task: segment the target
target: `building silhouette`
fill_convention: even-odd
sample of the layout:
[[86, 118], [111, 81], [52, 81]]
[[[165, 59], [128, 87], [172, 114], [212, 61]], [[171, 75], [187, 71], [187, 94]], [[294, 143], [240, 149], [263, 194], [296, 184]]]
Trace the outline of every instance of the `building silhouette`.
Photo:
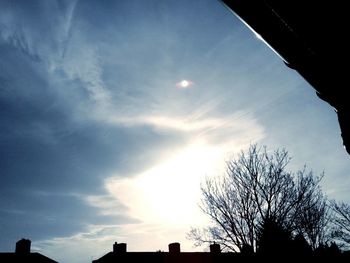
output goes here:
[[15, 252], [0, 252], [0, 262], [3, 263], [59, 263], [39, 253], [35, 252], [31, 252], [31, 241], [28, 239], [22, 239], [18, 241], [17, 240], [16, 245]]
[[321, 250], [312, 252], [305, 248], [303, 244], [305, 240], [299, 241], [291, 247], [291, 250], [280, 253], [278, 245], [274, 250], [270, 250], [269, 253], [256, 253], [250, 249], [244, 252], [237, 253], [233, 252], [222, 252], [219, 244], [211, 244], [209, 252], [182, 252], [180, 248], [180, 243], [170, 243], [168, 247], [169, 251], [165, 252], [160, 251], [154, 252], [127, 252], [127, 243], [119, 243], [115, 242], [113, 245], [113, 250], [100, 258], [92, 261], [92, 263], [127, 263], [131, 262], [170, 263], [228, 263], [233, 262], [237, 263], [254, 262], [302, 262], [306, 261], [315, 262], [323, 262], [324, 260], [342, 263], [350, 262], [350, 253], [337, 251], [330, 246], [323, 246]]
[[[243, 255], [240, 253], [221, 253], [220, 244], [214, 244], [210, 245], [210, 252], [181, 252], [180, 243], [170, 243], [168, 247], [170, 251], [166, 252], [159, 251], [157, 252], [127, 252], [127, 243], [119, 243], [115, 242], [113, 246], [113, 251], [108, 253], [100, 258], [96, 260], [92, 261], [92, 263], [109, 263], [116, 262], [120, 263], [133, 262], [141, 262], [164, 263], [175, 263], [179, 262], [184, 263], [213, 263], [236, 262], [243, 262], [243, 256], [246, 260], [248, 255]], [[251, 255], [252, 257], [255, 255]]]

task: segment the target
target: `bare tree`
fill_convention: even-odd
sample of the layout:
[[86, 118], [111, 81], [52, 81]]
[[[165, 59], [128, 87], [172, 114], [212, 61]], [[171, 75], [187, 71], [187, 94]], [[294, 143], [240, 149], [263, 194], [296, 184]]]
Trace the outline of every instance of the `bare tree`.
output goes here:
[[337, 203], [337, 202], [333, 200], [331, 201], [330, 202], [330, 206], [333, 212], [334, 212], [332, 218], [333, 227], [332, 232], [332, 237], [339, 242], [341, 246], [344, 247], [349, 248], [350, 246], [350, 205], [343, 202]]
[[[265, 147], [259, 147], [255, 144], [250, 146], [246, 154], [243, 150], [237, 158], [227, 162], [227, 171], [223, 176], [215, 178], [207, 178], [201, 187], [202, 197], [201, 210], [211, 218], [213, 225], [203, 230], [193, 228], [189, 233], [187, 237], [195, 241], [195, 245], [200, 245], [205, 242], [215, 242], [221, 244], [225, 249], [233, 251], [242, 251], [243, 248], [250, 247], [257, 251], [257, 234], [260, 226], [264, 225], [264, 221], [274, 222], [283, 229], [291, 233], [306, 235], [307, 239], [310, 243], [318, 243], [321, 239], [323, 228], [323, 220], [326, 215], [326, 211], [321, 209], [325, 200], [318, 185], [322, 177], [314, 177], [312, 172], [307, 173], [305, 167], [294, 176], [285, 169], [290, 160], [287, 150], [278, 150], [270, 154]], [[316, 217], [315, 212], [316, 211], [321, 214]], [[311, 216], [315, 216], [311, 220], [306, 222]], [[314, 235], [318, 236], [315, 242]]]
[[292, 219], [294, 227], [294, 231], [304, 236], [314, 251], [319, 245], [330, 241], [329, 229], [330, 217], [329, 208], [327, 204], [327, 200], [320, 188], [319, 184], [323, 176], [323, 174], [319, 177], [314, 177], [311, 172], [306, 175], [305, 168], [301, 173], [299, 170], [297, 178], [296, 190], [300, 199], [297, 204], [293, 213], [294, 217]]

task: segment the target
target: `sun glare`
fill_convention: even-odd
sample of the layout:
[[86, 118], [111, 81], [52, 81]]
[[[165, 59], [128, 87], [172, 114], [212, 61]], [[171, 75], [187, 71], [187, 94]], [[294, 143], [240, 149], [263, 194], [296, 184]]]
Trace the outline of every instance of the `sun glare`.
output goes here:
[[184, 88], [185, 88], [189, 86], [189, 82], [186, 80], [182, 80], [184, 81], [181, 81], [180, 85]]
[[177, 87], [181, 89], [185, 89], [190, 88], [193, 84], [193, 82], [188, 80], [183, 80], [179, 82], [176, 84]]
[[220, 149], [203, 144], [192, 144], [172, 158], [161, 163], [157, 166], [142, 174], [132, 179], [117, 179], [110, 183], [108, 190], [124, 203], [128, 205], [131, 210], [130, 213], [143, 221], [167, 223], [176, 225], [183, 224], [194, 223], [204, 217], [197, 206], [200, 199], [200, 183], [205, 176], [218, 171], [219, 167], [218, 162], [222, 160], [222, 153]]

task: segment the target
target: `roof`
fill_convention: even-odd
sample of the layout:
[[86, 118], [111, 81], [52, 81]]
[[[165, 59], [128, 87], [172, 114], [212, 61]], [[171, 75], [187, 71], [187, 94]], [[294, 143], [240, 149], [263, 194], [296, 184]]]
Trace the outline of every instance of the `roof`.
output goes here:
[[59, 263], [39, 253], [35, 253], [23, 254], [12, 253], [8, 252], [9, 253], [4, 252], [6, 253], [0, 253], [0, 262], [13, 263]]
[[242, 255], [238, 253], [221, 253], [199, 252], [182, 252], [178, 253], [160, 252], [127, 252], [122, 254], [110, 252], [105, 255], [99, 259], [93, 261], [93, 263], [104, 263], [117, 262], [121, 263], [128, 262], [141, 262], [164, 263], [172, 262], [191, 263], [210, 263], [229, 262], [233, 262], [242, 257]]
[[309, 82], [316, 91], [318, 97], [330, 104], [337, 112], [343, 144], [350, 155], [350, 105], [347, 94], [347, 60], [349, 53], [349, 41], [346, 33], [348, 30], [347, 26], [349, 18], [347, 14], [346, 1], [335, 1], [335, 2], [312, 0], [305, 1], [301, 0], [222, 0], [240, 19], [256, 33], [283, 59], [287, 66], [297, 71], [305, 80]]
[[255, 253], [252, 251], [247, 250], [241, 253], [227, 252], [222, 252], [219, 244], [210, 244], [210, 252], [181, 252], [180, 243], [173, 243], [169, 244], [169, 252], [164, 252], [160, 251], [156, 252], [127, 252], [127, 244], [114, 242], [113, 251], [106, 254], [100, 258], [91, 262], [94, 263], [118, 263], [141, 262], [164, 263], [207, 263], [252, 262], [268, 261], [277, 262], [282, 260], [292, 259], [296, 261], [300, 259], [304, 260], [309, 259], [312, 261], [318, 261], [322, 258], [330, 258], [335, 259], [336, 262], [349, 262], [349, 255], [339, 251], [323, 250], [316, 252], [318, 253], [311, 254], [302, 250], [291, 250], [288, 252], [279, 250], [273, 251], [268, 251], [268, 253]]

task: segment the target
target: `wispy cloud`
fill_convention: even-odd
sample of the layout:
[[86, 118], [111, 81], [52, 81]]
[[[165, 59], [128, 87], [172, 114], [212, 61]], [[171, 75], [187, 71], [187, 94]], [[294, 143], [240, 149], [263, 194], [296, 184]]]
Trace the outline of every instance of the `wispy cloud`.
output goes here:
[[[2, 0], [0, 4], [0, 127], [0, 155], [2, 174], [0, 189], [0, 222], [5, 232], [0, 239], [0, 245], [14, 243], [7, 240], [26, 235], [42, 253], [62, 262], [87, 262], [110, 251], [114, 242], [127, 242], [130, 250], [165, 250], [168, 243], [179, 240], [184, 249], [194, 250], [184, 236], [190, 225], [200, 224], [205, 220], [198, 209], [199, 187], [204, 176], [223, 172], [225, 160], [254, 142], [264, 142], [274, 147], [285, 146], [295, 152], [303, 163], [312, 159], [317, 160], [311, 166], [323, 167], [327, 163], [332, 174], [327, 182], [329, 194], [346, 197], [348, 163], [341, 152], [336, 154], [332, 145], [340, 142], [337, 122], [316, 122], [329, 115], [311, 100], [313, 92], [275, 57], [271, 57], [270, 50], [260, 43], [248, 40], [254, 38], [241, 27], [220, 3], [213, 1], [147, 1], [21, 1]], [[185, 78], [194, 83], [191, 88], [178, 89], [175, 84]], [[329, 153], [335, 158], [330, 164]]]
[[[149, 125], [164, 132], [181, 132], [190, 139], [181, 147], [174, 149], [171, 153], [166, 149], [160, 155], [156, 164], [140, 173], [129, 174], [122, 177], [117, 174], [111, 174], [104, 182], [105, 191], [104, 195], [91, 195], [84, 198], [85, 202], [98, 210], [100, 214], [115, 214], [118, 209], [118, 202], [128, 208], [124, 210], [127, 215], [131, 215], [137, 220], [132, 224], [124, 224], [122, 228], [116, 228], [111, 225], [98, 226], [102, 229], [106, 228], [106, 232], [101, 230], [105, 238], [105, 244], [109, 246], [115, 241], [128, 242], [136, 248], [141, 247], [145, 249], [166, 249], [166, 245], [175, 239], [181, 242], [186, 250], [194, 250], [190, 243], [185, 237], [185, 233], [189, 230], [190, 226], [195, 224], [199, 225], [208, 223], [198, 206], [200, 198], [200, 184], [206, 175], [222, 173], [225, 161], [229, 152], [233, 150], [237, 151], [249, 145], [253, 141], [264, 136], [264, 131], [249, 114], [238, 113], [230, 118], [236, 118], [235, 126], [229, 118], [213, 118], [205, 121], [205, 117], [209, 112], [202, 114], [195, 112], [191, 121], [185, 122], [175, 118], [143, 118], [135, 119], [131, 118], [126, 121], [117, 120], [116, 125]], [[152, 236], [152, 245], [159, 245], [159, 247], [152, 247], [146, 241]], [[114, 235], [109, 238], [109, 234], [115, 231]], [[85, 239], [84, 234], [78, 238]], [[238, 137], [232, 136], [232, 132]]]
[[190, 228], [174, 226], [170, 228], [165, 225], [157, 224], [138, 224], [136, 225], [130, 224], [128, 225], [93, 225], [87, 226], [86, 231], [67, 237], [50, 239], [33, 242], [33, 250], [40, 252], [49, 257], [60, 262], [67, 262], [73, 259], [77, 263], [85, 263], [101, 257], [112, 250], [113, 242], [126, 242], [128, 251], [168, 251], [168, 244], [175, 242], [181, 242], [181, 251], [199, 251], [185, 237], [185, 233]]
[[207, 143], [222, 143], [227, 145], [228, 140], [234, 140], [239, 137], [251, 142], [259, 140], [265, 136], [265, 132], [263, 126], [259, 124], [253, 115], [248, 112], [237, 112], [230, 115], [213, 117], [209, 117], [214, 113], [206, 113], [198, 114], [198, 112], [193, 112], [195, 113], [183, 116], [152, 115], [129, 117], [122, 117], [110, 115], [106, 117], [106, 121], [112, 124], [128, 126], [137, 126], [148, 125], [161, 132], [177, 132], [186, 137], [192, 139], [203, 139], [207, 141]]
[[92, 102], [97, 104], [96, 107], [101, 107], [105, 106], [109, 104], [110, 96], [109, 91], [105, 87], [104, 82], [102, 78], [103, 70], [101, 65], [97, 47], [87, 44], [83, 44], [89, 41], [79, 36], [78, 37], [79, 33], [75, 33], [74, 37], [79, 39], [71, 39], [66, 51], [65, 56], [62, 62], [61, 66], [67, 77], [71, 80], [78, 80], [82, 82], [82, 86], [86, 91]]
[[0, 23], [0, 36], [2, 40], [30, 56], [35, 57], [49, 64], [51, 59], [55, 58], [60, 53], [62, 53], [62, 44], [68, 40], [75, 9], [78, 1], [74, 1], [50, 2], [46, 2], [35, 5], [29, 3], [25, 3], [21, 6], [17, 6], [17, 8], [8, 1], [3, 1], [1, 10]]
[[98, 209], [98, 214], [103, 216], [108, 215], [108, 216], [113, 215], [120, 215], [121, 213], [125, 214], [128, 210], [127, 206], [123, 204], [118, 200], [114, 198], [109, 195], [81, 195], [80, 198], [84, 200], [87, 204]]
[[[0, 12], [0, 39], [9, 45], [20, 51], [41, 65], [35, 65], [38, 67], [44, 68], [48, 71], [43, 73], [44, 78], [48, 78], [50, 82], [54, 83], [58, 78], [61, 81], [79, 81], [83, 84], [79, 86], [84, 89], [90, 99], [89, 103], [96, 103], [95, 107], [101, 107], [109, 102], [110, 95], [104, 84], [102, 77], [103, 71], [97, 46], [86, 37], [86, 32], [80, 28], [84, 26], [84, 22], [74, 17], [75, 11], [79, 1], [63, 1], [62, 3], [54, 2], [47, 2], [37, 5], [41, 12], [37, 10], [29, 11], [34, 7], [30, 3], [25, 7], [29, 10], [6, 8], [5, 6]], [[59, 88], [56, 86], [51, 84], [51, 88]], [[71, 89], [72, 87], [65, 86], [64, 89]], [[70, 93], [75, 93], [72, 89]]]

